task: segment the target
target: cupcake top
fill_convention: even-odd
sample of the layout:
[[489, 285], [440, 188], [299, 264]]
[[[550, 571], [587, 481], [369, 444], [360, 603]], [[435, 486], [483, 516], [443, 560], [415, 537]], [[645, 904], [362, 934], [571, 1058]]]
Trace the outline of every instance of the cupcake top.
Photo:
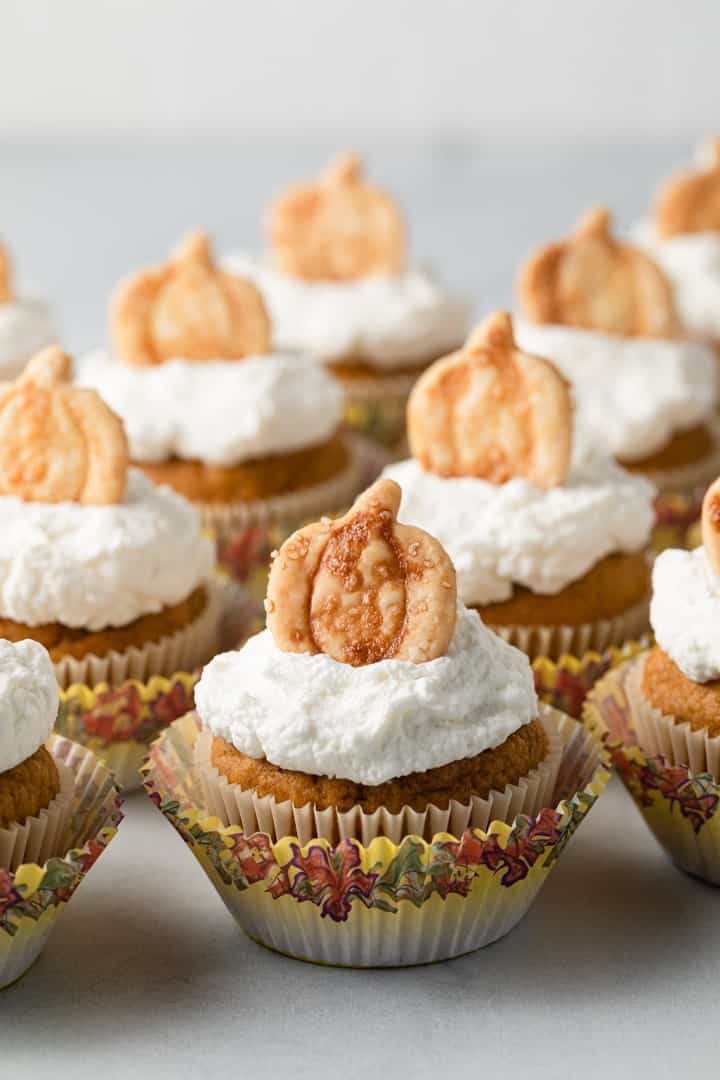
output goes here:
[[400, 489], [384, 479], [363, 494], [346, 517], [334, 522], [324, 520], [293, 535], [274, 557], [268, 589], [268, 629], [251, 639], [239, 652], [222, 654], [208, 664], [196, 689], [197, 708], [203, 723], [242, 752], [281, 767], [376, 785], [400, 776], [437, 767], [499, 745], [517, 728], [537, 717], [537, 705], [531, 669], [525, 656], [485, 629], [478, 615], [457, 604], [453, 566], [441, 545], [424, 531], [396, 523]]
[[320, 367], [302, 362], [302, 358], [270, 352], [270, 324], [261, 296], [249, 281], [218, 269], [213, 263], [206, 234], [190, 235], [166, 266], [132, 276], [118, 288], [112, 306], [114, 354], [96, 353], [84, 358], [78, 368], [78, 385], [96, 388], [125, 421], [132, 459], [144, 463], [162, 462], [174, 457], [219, 466], [232, 466], [267, 455], [285, 453], [322, 443], [334, 434], [341, 421], [342, 395], [334, 380]]
[[28, 639], [15, 644], [0, 638], [0, 773], [10, 770], [31, 756], [47, 739], [53, 730], [59, 706], [59, 691], [54, 669], [46, 649], [38, 643]]
[[0, 379], [14, 378], [22, 369], [29, 356], [53, 342], [57, 336], [50, 308], [45, 302], [37, 298], [16, 296], [13, 284], [10, 260], [5, 248], [0, 244]]
[[345, 154], [333, 161], [318, 180], [297, 185], [280, 195], [270, 206], [267, 219], [268, 260], [257, 260], [239, 253], [227, 258], [227, 267], [254, 280], [265, 295], [272, 317], [276, 346], [305, 352], [324, 360], [370, 361], [374, 367], [390, 371], [434, 358], [440, 352], [459, 343], [467, 329], [468, 305], [447, 294], [426, 270], [407, 264], [404, 222], [398, 208], [389, 195], [365, 181], [357, 155]]
[[625, 461], [640, 461], [662, 449], [675, 433], [712, 419], [718, 390], [715, 359], [711, 349], [683, 338], [669, 280], [647, 255], [612, 238], [608, 211], [599, 208], [584, 216], [568, 239], [541, 249], [527, 260], [519, 275], [518, 292], [525, 319], [516, 326], [521, 347], [549, 355], [573, 385], [577, 407], [577, 435], [589, 446], [598, 445]]
[[69, 385], [70, 358], [54, 347], [36, 356], [16, 383], [0, 384], [0, 616], [32, 626], [53, 622], [93, 630], [122, 625], [181, 601], [211, 575], [214, 558], [212, 543], [203, 536], [200, 516], [189, 503], [166, 488], [155, 488], [141, 473], [127, 469], [127, 445], [121, 422], [95, 392]]
[[659, 554], [653, 569], [653, 592], [650, 614], [651, 624], [659, 645], [689, 679], [702, 684], [720, 678], [720, 479], [708, 489], [704, 499], [702, 515], [702, 545], [691, 551], [669, 549]]
[[483, 605], [508, 599], [519, 584], [541, 594], [554, 594], [579, 578], [609, 553], [638, 551], [647, 544], [654, 520], [654, 487], [645, 479], [626, 472], [602, 455], [585, 456], [572, 446], [572, 405], [568, 386], [550, 362], [516, 349], [510, 315], [498, 312], [473, 333], [462, 351], [434, 364], [416, 384], [408, 404], [408, 433], [413, 458], [387, 467], [383, 475], [396, 480], [403, 489], [402, 519], [416, 521], [439, 537], [452, 558], [457, 572], [459, 592], [466, 604]]

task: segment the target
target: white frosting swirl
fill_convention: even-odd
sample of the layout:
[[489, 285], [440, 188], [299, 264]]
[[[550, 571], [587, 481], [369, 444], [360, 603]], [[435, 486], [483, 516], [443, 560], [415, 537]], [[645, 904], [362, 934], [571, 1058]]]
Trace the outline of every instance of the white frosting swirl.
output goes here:
[[633, 231], [634, 240], [655, 258], [672, 282], [677, 309], [683, 323], [690, 332], [702, 337], [720, 339], [720, 232], [706, 232], [682, 234], [663, 239], [658, 236], [651, 221], [645, 220], [637, 225]]
[[211, 576], [214, 563], [213, 543], [203, 535], [201, 517], [189, 502], [166, 487], [156, 487], [140, 471], [130, 469], [126, 494], [121, 503], [108, 505], [26, 502], [15, 496], [0, 496], [0, 616], [33, 626], [54, 622], [91, 631], [127, 624], [140, 616], [157, 612], [188, 597], [192, 591]]
[[720, 678], [720, 581], [708, 562], [704, 548], [700, 546], [692, 551], [669, 549], [659, 555], [653, 567], [653, 595], [651, 603], [650, 618], [657, 642], [689, 679], [701, 683]]
[[200, 363], [178, 358], [153, 367], [134, 367], [100, 353], [93, 353], [78, 364], [76, 382], [96, 389], [125, 422], [132, 459], [141, 462], [163, 462], [173, 457], [201, 461], [209, 465], [229, 466], [271, 454], [279, 454], [318, 444], [330, 438], [342, 421], [342, 389], [321, 365], [304, 363], [301, 357], [279, 354], [251, 357], [237, 361], [220, 359]]
[[250, 639], [240, 651], [220, 654], [206, 666], [195, 691], [197, 710], [204, 724], [243, 753], [255, 758], [264, 758], [280, 767], [372, 785], [476, 755], [503, 742], [517, 729], [537, 716], [537, 700], [528, 658], [488, 630], [475, 612], [459, 607], [457, 627], [447, 655], [422, 664], [390, 659], [356, 668], [323, 655], [293, 654], [280, 651], [267, 630]]
[[24, 640], [15, 644], [0, 638], [0, 774], [13, 768], [32, 755], [47, 740], [54, 726], [59, 706], [59, 691], [53, 665], [45, 648], [34, 640]]
[[49, 306], [42, 300], [30, 298], [16, 298], [0, 304], [0, 380], [14, 379], [22, 370], [27, 362], [34, 353], [58, 340], [58, 334]]
[[575, 428], [578, 440], [628, 461], [642, 460], [663, 448], [677, 432], [709, 420], [713, 415], [718, 392], [715, 355], [708, 346], [695, 342], [616, 336], [564, 326], [530, 324], [519, 320], [515, 324], [516, 339], [521, 348], [551, 360], [572, 384], [576, 406]]
[[266, 263], [241, 254], [233, 254], [223, 261], [226, 268], [255, 282], [262, 292], [271, 316], [275, 345], [280, 348], [307, 352], [323, 360], [350, 358], [370, 361], [374, 367], [388, 370], [435, 358], [464, 341], [468, 327], [469, 309], [466, 303], [447, 294], [426, 270], [415, 267], [394, 275], [377, 275], [345, 282], [308, 281], [283, 274]]
[[498, 486], [476, 478], [444, 478], [425, 472], [414, 458], [388, 466], [382, 474], [397, 481], [402, 489], [400, 520], [415, 524], [435, 536], [449, 552], [456, 569], [459, 595], [466, 604], [481, 605], [509, 599], [515, 585], [523, 585], [540, 594], [555, 594], [587, 572], [606, 555], [615, 552], [632, 552], [642, 549], [648, 541], [654, 520], [654, 487], [643, 477], [629, 474], [608, 460], [596, 458], [574, 463], [565, 485], [545, 491], [522, 478]]

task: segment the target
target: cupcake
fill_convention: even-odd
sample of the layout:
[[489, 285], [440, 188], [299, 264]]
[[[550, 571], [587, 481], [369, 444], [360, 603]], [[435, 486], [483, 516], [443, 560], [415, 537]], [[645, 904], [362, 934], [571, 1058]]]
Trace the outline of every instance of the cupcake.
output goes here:
[[498, 311], [473, 332], [463, 349], [437, 362], [422, 376], [411, 393], [408, 408], [408, 432], [412, 458], [386, 467], [383, 475], [400, 483], [403, 493], [401, 520], [412, 521], [436, 535], [454, 560], [462, 602], [478, 611], [486, 625], [534, 658], [599, 651], [642, 633], [647, 627], [649, 584], [647, 551], [653, 524], [653, 487], [644, 477], [626, 472], [602, 452], [573, 445], [573, 417], [570, 387], [551, 362], [521, 351], [514, 342], [511, 316]]
[[267, 214], [267, 258], [259, 261], [237, 253], [226, 260], [227, 267], [255, 280], [269, 305], [277, 345], [321, 359], [342, 385], [345, 396], [345, 417], [350, 426], [392, 450], [403, 440], [406, 396], [418, 374], [435, 358], [461, 342], [467, 329], [468, 306], [446, 292], [427, 270], [408, 262], [405, 228], [401, 212], [390, 195], [364, 181], [359, 157], [346, 153], [335, 159], [318, 179], [295, 185], [274, 199]]
[[167, 265], [132, 276], [117, 288], [111, 310], [113, 354], [95, 353], [80, 364], [79, 384], [96, 388], [125, 422], [132, 462], [156, 483], [166, 484], [198, 506], [206, 525], [217, 535], [222, 560], [243, 580], [265, 567], [270, 549], [306, 517], [347, 506], [360, 486], [361, 461], [355, 444], [340, 432], [343, 395], [324, 369], [291, 355], [270, 351], [271, 326], [262, 298], [252, 283], [215, 267], [205, 233], [190, 235]]
[[720, 617], [720, 479], [705, 494], [702, 517], [702, 545], [693, 550], [667, 550], [659, 555], [654, 566], [651, 621], [657, 643], [651, 650], [601, 681], [591, 695], [589, 708], [603, 718], [617, 741], [616, 756], [622, 776], [660, 842], [681, 867], [720, 885]]
[[697, 513], [704, 488], [720, 467], [720, 446], [713, 418], [717, 394], [717, 379], [713, 352], [702, 344], [688, 339], [680, 325], [669, 280], [647, 255], [612, 238], [608, 211], [599, 208], [585, 215], [568, 239], [542, 248], [528, 259], [519, 274], [518, 293], [524, 320], [515, 326], [520, 347], [548, 356], [572, 383], [577, 403], [577, 436], [586, 443], [605, 447], [625, 468], [648, 476], [660, 490], [659, 519], [662, 523], [674, 514], [683, 532]]
[[663, 183], [657, 194], [649, 217], [638, 225], [633, 234], [637, 242], [655, 258], [673, 283], [679, 316], [686, 331], [692, 336], [720, 347], [720, 138], [710, 139], [700, 148], [696, 167], [676, 174]]
[[[112, 764], [123, 782], [135, 777], [145, 748], [136, 742], [137, 727], [131, 722], [130, 701], [141, 700], [144, 738], [152, 738], [162, 724], [176, 716], [166, 695], [163, 711], [151, 708], [158, 695], [157, 679], [169, 695], [177, 671], [191, 672], [217, 652], [222, 594], [213, 580], [214, 550], [195, 507], [167, 487], [157, 487], [137, 469], [128, 469], [126, 436], [121, 422], [95, 392], [69, 384], [70, 359], [55, 346], [37, 355], [14, 383], [0, 384], [0, 637], [16, 642], [30, 638], [47, 648], [64, 695], [59, 730], [85, 743], [96, 734], [89, 725], [97, 684], [105, 695], [115, 688], [112, 729], [91, 746]], [[180, 694], [182, 712], [187, 709], [187, 698]]]
[[60, 699], [54, 668], [45, 648], [31, 639], [15, 643], [0, 639], [0, 989], [19, 978], [37, 957], [62, 907], [111, 839], [120, 820], [116, 790], [109, 773], [86, 750], [52, 734]]
[[49, 306], [40, 298], [17, 295], [14, 288], [10, 259], [4, 247], [0, 243], [0, 379], [11, 379], [18, 375], [32, 355], [37, 351], [53, 343], [57, 338], [57, 333]]
[[[286, 540], [273, 561], [267, 592], [268, 627], [238, 651], [219, 655], [205, 669], [196, 691], [197, 714], [179, 720], [153, 747], [144, 772], [148, 791], [196, 851], [238, 922], [259, 941], [303, 959], [358, 966], [407, 964], [447, 958], [482, 946], [508, 931], [527, 908], [544, 874], [566, 841], [569, 822], [579, 823], [607, 779], [600, 744], [572, 720], [537, 702], [528, 658], [489, 631], [476, 613], [458, 603], [454, 568], [444, 549], [428, 532], [396, 521], [402, 492], [391, 480], [380, 480], [360, 497], [345, 518], [308, 525]], [[201, 835], [204, 855], [193, 842]]]

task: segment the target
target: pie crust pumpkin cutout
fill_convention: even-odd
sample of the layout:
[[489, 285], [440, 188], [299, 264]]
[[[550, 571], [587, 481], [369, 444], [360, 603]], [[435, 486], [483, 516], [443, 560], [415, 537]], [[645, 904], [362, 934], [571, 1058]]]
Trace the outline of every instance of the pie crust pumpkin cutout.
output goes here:
[[270, 321], [261, 294], [251, 282], [218, 268], [213, 261], [208, 235], [199, 231], [187, 236], [166, 265], [134, 274], [117, 288], [111, 307], [111, 331], [115, 353], [127, 363], [140, 366], [156, 365], [173, 358], [201, 361], [216, 359], [236, 359], [267, 353], [270, 347]]
[[707, 490], [703, 500], [701, 521], [702, 525], [702, 542], [710, 565], [715, 574], [720, 575], [720, 478], [717, 478]]
[[127, 440], [122, 422], [93, 390], [78, 388], [70, 384], [71, 359], [56, 346], [39, 353], [30, 361], [22, 375], [13, 382], [0, 384], [0, 495], [15, 495], [26, 501], [53, 503], [71, 501], [86, 504], [109, 504], [121, 501], [125, 491], [128, 460]]
[[11, 279], [11, 266], [9, 257], [6, 250], [2, 244], [0, 244], [0, 303], [8, 302], [13, 299], [13, 295]]
[[267, 233], [274, 264], [281, 272], [307, 280], [347, 281], [375, 274], [391, 274], [401, 270], [405, 257], [405, 229], [402, 214], [392, 197], [363, 179], [360, 157], [350, 152], [337, 157], [316, 180], [292, 186], [274, 200], [267, 214]]
[[670, 178], [660, 188], [654, 207], [655, 225], [658, 236], [664, 240], [676, 235], [703, 232], [720, 232], [720, 137], [714, 137], [707, 140], [703, 148], [703, 160], [700, 166]]
[[606, 208], [598, 207], [585, 214], [567, 239], [544, 247], [531, 256], [521, 269], [518, 281], [518, 294], [525, 314], [532, 323], [576, 326], [616, 335], [671, 337], [679, 334], [679, 323], [674, 304], [671, 284], [659, 267], [644, 253], [633, 247], [619, 242], [611, 235], [611, 218]]
[[445, 655], [455, 630], [457, 597], [455, 571], [451, 560], [439, 542], [423, 530], [396, 522], [402, 494], [396, 482], [382, 478], [361, 495], [346, 516], [334, 521], [326, 519], [298, 530], [282, 545], [271, 566], [266, 600], [267, 624], [278, 647], [284, 652], [324, 654], [351, 666], [362, 666], [390, 658], [420, 663]]
[[572, 403], [568, 383], [549, 361], [520, 351], [515, 344], [511, 316], [503, 311], [494, 313], [472, 333], [462, 349], [434, 363], [420, 378], [411, 392], [406, 413], [410, 451], [426, 471], [445, 477], [476, 477], [498, 485], [520, 476], [545, 489], [562, 484], [569, 469], [572, 435]]

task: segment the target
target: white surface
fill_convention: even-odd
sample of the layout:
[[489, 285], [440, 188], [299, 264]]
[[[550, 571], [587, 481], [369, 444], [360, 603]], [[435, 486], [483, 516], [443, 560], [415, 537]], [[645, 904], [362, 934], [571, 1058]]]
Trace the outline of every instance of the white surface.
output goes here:
[[[53, 1072], [77, 1080], [123, 1080], [146, 1073], [160, 1080], [223, 1076], [310, 1077], [314, 1080], [383, 1076], [502, 1078], [506, 1080], [621, 1080], [648, 1072], [656, 1080], [717, 1070], [717, 988], [720, 982], [720, 891], [688, 878], [667, 862], [618, 782], [613, 785], [573, 840], [524, 923], [507, 938], [483, 952], [439, 966], [408, 971], [354, 972], [315, 968], [271, 954], [243, 937], [180, 839], [143, 796], [132, 796], [119, 836], [80, 888], [37, 966], [21, 983], [0, 995], [0, 1074]], [[106, 291], [124, 271], [157, 259], [191, 223], [207, 223], [224, 249], [256, 242], [259, 208], [270, 187], [323, 160], [334, 146], [325, 142], [314, 145], [101, 146], [0, 147], [0, 228], [13, 243], [24, 276], [34, 275], [56, 301], [73, 349], [97, 344], [103, 332]], [[476, 298], [478, 310], [508, 302], [518, 256], [548, 237], [562, 235], [585, 207], [602, 197], [628, 222], [638, 217], [653, 181], [687, 150], [683, 144], [529, 149], [470, 147], [448, 142], [415, 147], [377, 146], [374, 161], [408, 207], [415, 250], [437, 259], [444, 276]]]
[[0, 133], [177, 133], [280, 134], [365, 131], [422, 135], [454, 132], [539, 139], [551, 135], [694, 133], [717, 124], [717, 41], [720, 34], [720, 5], [708, 0], [658, 0], [555, 0], [551, 3], [497, 0], [324, 0], [309, 4], [286, 0], [240, 3], [229, 0], [72, 0], [29, 0], [2, 5], [2, 63], [0, 67]]

